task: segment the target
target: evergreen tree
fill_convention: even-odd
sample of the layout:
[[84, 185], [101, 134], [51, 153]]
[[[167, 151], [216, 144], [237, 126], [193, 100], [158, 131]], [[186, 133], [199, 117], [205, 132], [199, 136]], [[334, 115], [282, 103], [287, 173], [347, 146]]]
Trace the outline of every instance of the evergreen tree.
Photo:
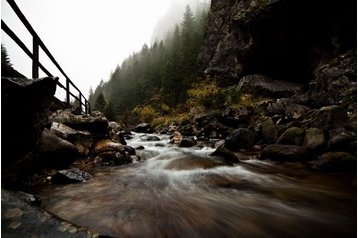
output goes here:
[[98, 111], [104, 112], [105, 107], [107, 103], [106, 103], [103, 93], [101, 92], [97, 98], [96, 100], [94, 109]]

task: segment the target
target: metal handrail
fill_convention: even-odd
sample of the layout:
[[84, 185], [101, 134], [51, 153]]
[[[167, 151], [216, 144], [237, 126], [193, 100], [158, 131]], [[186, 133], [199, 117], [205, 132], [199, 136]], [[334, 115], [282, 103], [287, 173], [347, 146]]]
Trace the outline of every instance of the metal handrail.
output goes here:
[[[82, 106], [84, 106], [86, 114], [91, 112], [91, 108], [89, 103], [82, 93], [75, 84], [71, 81], [67, 75], [63, 70], [50, 52], [36, 32], [26, 18], [17, 5], [14, 0], [7, 0], [10, 6], [23, 24], [32, 36], [33, 38], [33, 48], [32, 53], [26, 46], [6, 24], [2, 19], [1, 22], [1, 28], [11, 39], [15, 41], [20, 48], [32, 59], [32, 78], [39, 78], [39, 68], [47, 75], [51, 77], [53, 76], [39, 61], [39, 50], [40, 46], [43, 51], [66, 79], [66, 84], [65, 86], [58, 82], [57, 81], [57, 85], [62, 88], [66, 91], [66, 102], [70, 105], [70, 96], [74, 97], [80, 104], [81, 110], [82, 112]], [[78, 91], [78, 96], [77, 96], [71, 92], [71, 86]], [[82, 97], [85, 100], [82, 103]]]

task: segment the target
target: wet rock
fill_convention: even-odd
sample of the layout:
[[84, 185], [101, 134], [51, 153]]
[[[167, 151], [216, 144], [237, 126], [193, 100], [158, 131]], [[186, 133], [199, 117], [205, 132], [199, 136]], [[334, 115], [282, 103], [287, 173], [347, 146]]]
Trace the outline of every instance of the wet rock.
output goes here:
[[313, 164], [313, 168], [318, 169], [333, 171], [338, 171], [342, 170], [347, 171], [356, 171], [357, 164], [357, 160], [356, 157], [355, 157], [350, 154], [346, 152], [327, 152], [319, 157]]
[[20, 199], [30, 204], [35, 205], [40, 205], [41, 203], [41, 199], [38, 197], [32, 194], [27, 193], [20, 191], [18, 191], [16, 196]]
[[124, 152], [125, 150], [125, 146], [121, 144], [113, 142], [113, 141], [107, 139], [103, 139], [103, 140], [96, 141], [94, 147], [94, 152], [98, 154], [104, 151], [111, 151]]
[[226, 161], [233, 163], [238, 163], [240, 162], [239, 158], [234, 154], [236, 153], [228, 149], [223, 145], [221, 146], [219, 146], [212, 154], [212, 156], [217, 156], [222, 158]]
[[146, 136], [144, 140], [147, 141], [160, 141], [161, 139], [157, 136], [147, 136], [147, 138]]
[[286, 145], [276, 144], [272, 144], [267, 146], [262, 151], [260, 159], [265, 160], [265, 159], [281, 161], [306, 161], [310, 159], [308, 152], [304, 147], [295, 145]]
[[196, 145], [197, 143], [194, 137], [185, 137], [180, 141], [179, 146], [180, 147], [192, 147]]
[[19, 197], [17, 193], [2, 189], [1, 192], [2, 205], [1, 214], [1, 222], [2, 226], [1, 233], [3, 237], [15, 238], [22, 237], [56, 237], [73, 238], [98, 237], [98, 234], [89, 231], [85, 229], [71, 224], [46, 212], [39, 207], [31, 205]]
[[30, 172], [33, 162], [33, 158], [32, 153], [35, 147], [38, 143], [48, 120], [50, 106], [53, 101], [53, 96], [56, 90], [56, 83], [59, 78], [49, 77], [32, 80], [21, 78], [8, 78], [2, 77], [1, 82], [1, 100], [2, 120], [2, 165], [2, 184], [4, 184], [9, 180], [17, 180], [21, 174], [26, 174]]
[[143, 146], [139, 146], [134, 149], [136, 150], [142, 150], [146, 148]]
[[136, 153], [134, 148], [130, 146], [126, 145], [124, 145], [124, 149], [125, 153], [127, 153], [129, 155], [135, 155]]
[[346, 151], [350, 152], [355, 153], [356, 149], [353, 144], [350, 144], [355, 141], [356, 141], [356, 137], [353, 132], [348, 131], [342, 128], [338, 128], [340, 129], [333, 129], [329, 131], [329, 134], [330, 138], [328, 142], [328, 149], [331, 151]]
[[235, 130], [231, 136], [225, 141], [225, 147], [230, 150], [234, 151], [238, 151], [241, 149], [248, 149], [252, 148], [255, 144], [255, 137], [256, 137], [254, 132], [248, 129], [244, 128], [240, 128], [236, 130]]
[[75, 146], [80, 154], [84, 155], [88, 155], [90, 151], [90, 149], [93, 143], [93, 139], [92, 134], [86, 131], [83, 131], [75, 130], [61, 123], [53, 122], [51, 126], [51, 127], [50, 131], [59, 137], [70, 142], [75, 145]]
[[154, 129], [150, 124], [146, 123], [142, 123], [138, 125], [134, 128], [134, 130], [135, 132], [140, 133], [153, 133], [154, 131]]
[[96, 138], [106, 138], [109, 133], [108, 126], [108, 122], [106, 118], [102, 112], [95, 111], [90, 114], [82, 115], [75, 115], [68, 111], [60, 110], [50, 115], [49, 120], [52, 122], [57, 122], [65, 125], [77, 130], [84, 131], [88, 131]]
[[222, 113], [222, 117], [220, 118], [220, 122], [226, 126], [236, 128], [241, 124], [248, 124], [252, 115], [252, 109], [251, 111], [248, 107], [242, 106], [238, 107], [240, 108], [226, 108], [224, 112]]
[[119, 132], [121, 130], [121, 126], [116, 122], [112, 121], [108, 123], [108, 127], [115, 132]]
[[173, 135], [170, 139], [170, 142], [168, 143], [175, 144], [179, 144], [183, 138], [183, 137], [180, 132], [176, 131], [176, 133], [175, 131]]
[[[199, 131], [198, 130], [194, 125], [188, 124], [187, 125], [183, 125], [178, 128], [178, 130], [182, 135], [187, 136], [194, 136], [198, 135]], [[172, 131], [177, 127], [172, 127], [170, 130], [171, 133], [173, 133], [176, 131]]]
[[296, 127], [292, 127], [288, 129], [287, 129], [279, 138], [277, 141], [278, 144], [293, 145], [302, 145], [303, 139], [305, 134], [305, 130], [301, 128]]
[[71, 143], [56, 136], [56, 135], [46, 128], [43, 132], [38, 146], [36, 149], [36, 157], [40, 160], [41, 166], [45, 166], [64, 167], [68, 165], [72, 162], [77, 158], [78, 152], [75, 146]]
[[323, 107], [318, 110], [314, 112], [309, 116], [311, 120], [311, 126], [314, 127], [324, 130], [327, 130], [333, 128], [337, 128], [344, 127], [348, 121], [347, 114], [346, 110], [341, 107], [336, 105], [331, 105], [333, 106], [329, 106]]
[[244, 77], [240, 79], [238, 86], [236, 90], [241, 94], [250, 94], [258, 96], [266, 96], [272, 98], [279, 98], [285, 96], [292, 95], [302, 90], [303, 86], [295, 83], [275, 80], [272, 79], [263, 75], [255, 74], [257, 75], [249, 75]]
[[326, 141], [324, 133], [321, 129], [315, 128], [308, 128], [310, 129], [306, 130], [305, 137], [304, 136], [303, 146], [310, 150], [315, 151], [320, 150], [324, 148], [326, 144]]
[[276, 142], [278, 137], [278, 129], [276, 125], [272, 120], [270, 117], [269, 119], [268, 119], [261, 123], [261, 131], [263, 138], [266, 143], [271, 144]]
[[73, 183], [84, 182], [92, 178], [92, 175], [77, 168], [70, 168], [72, 169], [65, 170], [61, 170], [57, 172], [54, 176], [52, 180], [55, 183], [62, 184]]
[[105, 165], [121, 165], [125, 164], [132, 163], [132, 159], [130, 158], [130, 154], [133, 153], [132, 148], [133, 147], [126, 146], [112, 141], [107, 139], [108, 140], [101, 140], [96, 142], [94, 147], [94, 151], [96, 155], [100, 157]]

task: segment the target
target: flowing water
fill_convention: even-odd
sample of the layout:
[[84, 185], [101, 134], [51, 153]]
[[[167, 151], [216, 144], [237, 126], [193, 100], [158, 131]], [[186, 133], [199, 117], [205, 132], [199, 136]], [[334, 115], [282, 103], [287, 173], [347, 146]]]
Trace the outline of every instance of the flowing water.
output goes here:
[[298, 164], [274, 164], [251, 159], [236, 165], [227, 165], [217, 158], [209, 156], [215, 149], [209, 148], [179, 148], [168, 144], [169, 140], [168, 136], [157, 135], [162, 139], [158, 142], [145, 142], [143, 134], [134, 134], [134, 139], [128, 141], [129, 145], [136, 147], [142, 144], [146, 150], [136, 151], [148, 159], [126, 166], [98, 168], [94, 178], [84, 183], [44, 188], [39, 194], [46, 209], [64, 219], [107, 236], [120, 237], [356, 237], [356, 187], [355, 178], [336, 174], [318, 173]]

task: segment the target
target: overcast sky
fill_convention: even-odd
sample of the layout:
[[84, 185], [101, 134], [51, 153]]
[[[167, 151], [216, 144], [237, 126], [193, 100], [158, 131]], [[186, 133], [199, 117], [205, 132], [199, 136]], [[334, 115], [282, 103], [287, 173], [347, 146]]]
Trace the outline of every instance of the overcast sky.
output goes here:
[[[17, 4], [52, 54], [72, 81], [78, 86], [87, 98], [90, 86], [95, 89], [101, 79], [108, 80], [111, 71], [127, 57], [132, 52], [140, 50], [144, 43], [150, 44], [153, 29], [160, 18], [164, 16], [169, 6], [170, 2], [179, 0], [49, 0], [16, 0]], [[2, 32], [1, 41], [5, 46], [15, 69], [29, 77], [31, 76], [31, 61], [21, 50], [6, 34]], [[28, 48], [32, 51], [32, 41], [30, 36], [18, 20], [5, 0], [1, 0], [1, 17], [18, 36], [23, 39]], [[40, 52], [40, 61], [56, 76], [60, 74], [52, 64], [48, 63], [49, 60], [44, 57], [44, 53]], [[64, 99], [64, 94], [58, 89], [57, 97]]]

